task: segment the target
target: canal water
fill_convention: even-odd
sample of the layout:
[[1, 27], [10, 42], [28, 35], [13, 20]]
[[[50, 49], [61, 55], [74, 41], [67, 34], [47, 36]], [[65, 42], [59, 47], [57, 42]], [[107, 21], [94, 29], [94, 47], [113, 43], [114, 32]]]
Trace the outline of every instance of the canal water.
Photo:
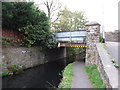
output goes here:
[[59, 60], [54, 60], [56, 61], [52, 62], [42, 65], [40, 65], [36, 67], [29, 69], [26, 70], [22, 73], [17, 75], [7, 76], [2, 78], [2, 88], [44, 88], [48, 89], [53, 88], [57, 88], [62, 78], [62, 72], [66, 65], [74, 61], [75, 59], [73, 55], [72, 58], [70, 57]]

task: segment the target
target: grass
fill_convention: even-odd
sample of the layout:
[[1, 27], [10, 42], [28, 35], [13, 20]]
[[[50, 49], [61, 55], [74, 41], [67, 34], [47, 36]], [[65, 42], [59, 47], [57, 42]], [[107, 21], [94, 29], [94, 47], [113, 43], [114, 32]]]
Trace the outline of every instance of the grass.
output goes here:
[[71, 88], [72, 81], [73, 77], [72, 66], [73, 68], [73, 63], [69, 64], [68, 64], [64, 70], [63, 73], [63, 78], [61, 82], [58, 87], [59, 88]]
[[[0, 72], [0, 75], [4, 76], [15, 75], [13, 74], [18, 74], [22, 72], [23, 72], [23, 67], [19, 65], [9, 65], [11, 66], [7, 66], [8, 71], [2, 72]], [[5, 65], [1, 63], [0, 63], [0, 65]]]
[[106, 43], [102, 43], [103, 48], [106, 50], [107, 50], [107, 46], [104, 44]]
[[93, 87], [94, 88], [106, 88], [105, 84], [104, 84], [99, 72], [97, 68], [97, 65], [92, 65], [88, 66], [85, 66], [85, 69], [90, 80]]
[[13, 75], [13, 72], [7, 71], [5, 72], [0, 72], [0, 75], [3, 76]]
[[10, 71], [14, 73], [15, 73], [19, 72], [23, 70], [23, 67], [18, 65], [11, 65], [7, 67], [9, 71]]

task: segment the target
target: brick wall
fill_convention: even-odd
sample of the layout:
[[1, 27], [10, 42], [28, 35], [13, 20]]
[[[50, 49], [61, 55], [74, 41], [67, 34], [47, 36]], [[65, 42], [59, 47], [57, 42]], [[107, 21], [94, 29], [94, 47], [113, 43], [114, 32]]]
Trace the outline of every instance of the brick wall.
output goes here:
[[0, 35], [4, 36], [11, 37], [15, 39], [16, 40], [21, 39], [21, 33], [16, 30], [6, 29], [2, 29], [2, 33], [1, 31], [2, 34]]

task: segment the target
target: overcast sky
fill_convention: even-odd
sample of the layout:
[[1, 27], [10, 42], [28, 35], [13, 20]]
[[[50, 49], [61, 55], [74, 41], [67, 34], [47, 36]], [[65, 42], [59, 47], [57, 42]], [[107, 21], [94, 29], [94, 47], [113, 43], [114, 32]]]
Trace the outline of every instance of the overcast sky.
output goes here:
[[[87, 17], [89, 21], [96, 21], [102, 25], [104, 25], [104, 29], [105, 31], [109, 31], [118, 30], [118, 3], [120, 0], [57, 0], [62, 3], [63, 6], [67, 6], [68, 9], [72, 11], [83, 11], [85, 12], [85, 16]], [[39, 0], [33, 0], [35, 1], [35, 3], [39, 4], [42, 2]], [[46, 11], [45, 9], [47, 8], [43, 8], [43, 6], [41, 5], [39, 5], [42, 10]]]

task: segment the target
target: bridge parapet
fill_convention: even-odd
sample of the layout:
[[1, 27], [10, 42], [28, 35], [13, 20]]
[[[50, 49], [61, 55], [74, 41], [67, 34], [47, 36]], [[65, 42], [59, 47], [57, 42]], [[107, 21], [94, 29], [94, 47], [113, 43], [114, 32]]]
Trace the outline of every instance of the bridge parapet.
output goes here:
[[55, 39], [59, 42], [59, 46], [65, 47], [69, 47], [77, 44], [77, 45], [81, 45], [84, 44], [85, 46], [86, 40], [86, 30], [80, 30], [78, 31], [74, 31], [60, 32], [56, 32], [55, 35]]

